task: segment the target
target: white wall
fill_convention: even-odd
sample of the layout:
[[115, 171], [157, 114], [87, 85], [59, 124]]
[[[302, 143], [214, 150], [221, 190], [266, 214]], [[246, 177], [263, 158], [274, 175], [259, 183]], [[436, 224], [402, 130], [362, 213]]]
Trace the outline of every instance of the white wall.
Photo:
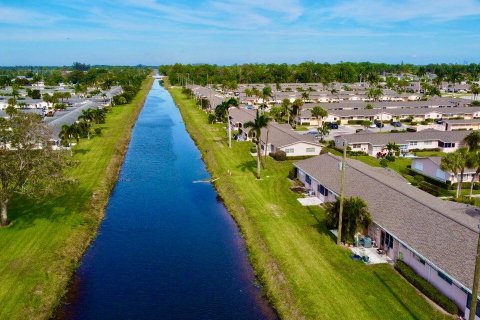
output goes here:
[[[287, 153], [285, 154], [290, 157], [295, 156], [312, 156], [319, 155], [322, 149], [321, 145], [316, 145], [303, 142], [299, 142], [285, 147], [280, 148], [280, 150], [282, 150]], [[307, 153], [307, 149], [313, 149], [312, 151], [308, 152]]]

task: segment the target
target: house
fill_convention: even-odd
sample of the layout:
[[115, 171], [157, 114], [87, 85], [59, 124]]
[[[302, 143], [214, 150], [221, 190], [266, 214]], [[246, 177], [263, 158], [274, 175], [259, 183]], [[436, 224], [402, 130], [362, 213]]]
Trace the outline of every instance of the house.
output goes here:
[[[284, 151], [288, 157], [305, 156], [314, 156], [320, 154], [322, 147], [312, 135], [303, 135], [293, 130], [291, 126], [287, 124], [281, 124], [271, 121], [267, 127], [262, 129], [261, 134], [261, 145], [263, 152], [267, 154], [274, 153], [278, 150]], [[232, 129], [237, 131], [237, 140], [241, 141], [250, 140], [255, 133], [250, 134], [250, 129], [244, 127], [244, 124], [249, 121], [253, 121], [255, 117], [255, 111], [242, 108], [236, 108], [234, 107], [229, 109], [229, 113]]]
[[[441, 162], [441, 157], [420, 157], [412, 159], [411, 170], [427, 177], [444, 183], [453, 184], [459, 182], [460, 178], [460, 174], [455, 175], [450, 171], [446, 171], [442, 170], [440, 166]], [[469, 168], [465, 168], [463, 178], [463, 182], [471, 182], [475, 175], [476, 169]]]
[[443, 131], [428, 129], [423, 131], [415, 132], [385, 133], [359, 133], [348, 135], [339, 135], [334, 137], [336, 147], [343, 149], [344, 142], [346, 141], [351, 151], [360, 151], [372, 156], [376, 156], [378, 152], [383, 152], [388, 143], [394, 143], [398, 145], [402, 153], [407, 153], [412, 150], [425, 150], [438, 149], [443, 152], [452, 152], [465, 145], [463, 139], [470, 133], [467, 131]]
[[480, 119], [476, 118], [472, 119], [448, 119], [443, 121], [443, 122], [445, 126], [445, 131], [460, 130], [480, 130]]
[[[377, 246], [385, 251], [387, 256], [394, 260], [401, 259], [445, 295], [455, 302], [460, 309], [467, 312], [470, 298], [474, 271], [480, 213], [478, 208], [454, 202], [444, 201], [408, 184], [403, 178], [384, 168], [374, 168], [353, 159], [348, 159], [346, 164], [345, 187], [345, 197], [357, 196], [367, 202], [373, 221], [369, 226], [367, 232]], [[297, 178], [321, 200], [325, 202], [334, 201], [340, 192], [340, 158], [331, 154], [323, 155], [294, 163]]]

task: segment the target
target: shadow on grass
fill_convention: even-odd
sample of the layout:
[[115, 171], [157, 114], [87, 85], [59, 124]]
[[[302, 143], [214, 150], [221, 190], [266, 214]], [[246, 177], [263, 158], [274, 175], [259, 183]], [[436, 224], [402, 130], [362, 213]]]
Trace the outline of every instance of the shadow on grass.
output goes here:
[[410, 308], [407, 304], [403, 302], [402, 297], [399, 296], [390, 286], [387, 281], [385, 281], [383, 277], [376, 271], [372, 272], [378, 280], [395, 299], [408, 313], [411, 317], [411, 319], [419, 319], [416, 315]]
[[336, 242], [336, 238], [328, 229], [326, 225], [325, 218], [324, 214], [323, 214], [319, 211], [324, 209], [322, 209], [314, 208], [309, 206], [308, 205], [307, 210], [311, 216], [315, 219], [317, 223], [313, 225], [312, 226], [321, 234], [327, 235], [334, 243]]
[[87, 154], [90, 150], [89, 149], [85, 149], [75, 148], [74, 150], [73, 148], [73, 153], [75, 154], [79, 154], [83, 155]]
[[62, 220], [74, 213], [82, 212], [90, 202], [82, 198], [89, 195], [85, 191], [77, 186], [73, 186], [66, 191], [64, 195], [46, 197], [45, 199], [37, 200], [32, 200], [19, 197], [14, 199], [11, 206], [9, 208], [9, 218], [15, 229], [27, 229], [34, 226], [38, 220], [47, 220], [51, 222], [57, 222]]
[[256, 168], [257, 164], [256, 160], [249, 160], [251, 161], [246, 161], [237, 166], [242, 172], [248, 171], [251, 172], [256, 178]]

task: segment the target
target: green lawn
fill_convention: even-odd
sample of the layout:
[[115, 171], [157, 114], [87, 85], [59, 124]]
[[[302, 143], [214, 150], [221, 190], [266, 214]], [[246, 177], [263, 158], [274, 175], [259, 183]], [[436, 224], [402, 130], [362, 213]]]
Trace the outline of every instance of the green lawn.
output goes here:
[[447, 317], [437, 311], [388, 265], [367, 266], [360, 262], [351, 261], [349, 250], [336, 246], [333, 238], [325, 227], [323, 211], [317, 207], [303, 208], [296, 199], [297, 195], [289, 191], [290, 183], [286, 176], [292, 167], [291, 162], [276, 162], [270, 158], [259, 182], [255, 177], [255, 159], [249, 155], [250, 143], [234, 142], [232, 149], [227, 148], [224, 124], [208, 125], [206, 113], [196, 108], [193, 100], [187, 100], [179, 88], [172, 88], [171, 92], [179, 106], [189, 131], [201, 150], [212, 176], [220, 179], [215, 183], [219, 193], [239, 225], [246, 240], [251, 261], [260, 280], [265, 286], [265, 292], [283, 319], [442, 319]]
[[14, 221], [11, 227], [0, 229], [0, 319], [48, 319], [64, 293], [68, 282], [82, 255], [95, 233], [103, 215], [103, 210], [118, 173], [130, 135], [130, 129], [134, 122], [152, 83], [153, 79], [150, 78], [144, 82], [143, 88], [131, 104], [114, 108], [107, 116], [106, 123], [99, 126], [103, 128], [102, 136], [90, 140], [84, 139], [74, 149], [74, 156], [79, 164], [67, 173], [79, 181], [74, 188], [61, 197], [49, 199], [39, 204], [35, 204], [15, 198], [10, 211], [10, 219]]

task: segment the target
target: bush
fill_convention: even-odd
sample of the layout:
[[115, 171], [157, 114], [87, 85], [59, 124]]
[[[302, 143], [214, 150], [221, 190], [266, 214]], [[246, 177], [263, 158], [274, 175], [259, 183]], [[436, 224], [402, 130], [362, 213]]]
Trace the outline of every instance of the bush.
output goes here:
[[97, 128], [94, 129], [94, 133], [98, 136], [100, 136], [102, 133], [102, 128], [97, 127]]
[[470, 198], [467, 196], [460, 196], [460, 197], [453, 200], [459, 203], [462, 203], [471, 205], [475, 205], [475, 200], [474, 198]]
[[471, 105], [474, 106], [480, 106], [480, 100], [476, 100], [472, 102]]
[[352, 156], [363, 156], [368, 154], [362, 151], [347, 151], [347, 155]]
[[270, 153], [270, 156], [276, 160], [279, 161], [283, 161], [287, 160], [287, 157], [286, 153], [282, 150], [278, 150], [274, 153]]
[[417, 132], [417, 130], [418, 129], [409, 127], [405, 130], [408, 132]]
[[252, 145], [250, 148], [250, 153], [257, 153], [257, 150], [255, 145]]
[[389, 161], [386, 159], [381, 159], [379, 163], [381, 167], [385, 167], [384, 168], [388, 167], [388, 165]]
[[395, 264], [395, 269], [414, 286], [429, 298], [448, 312], [452, 314], [458, 314], [458, 307], [454, 302], [444, 295], [436, 288], [425, 279], [420, 276], [416, 274], [414, 270], [401, 260], [397, 260]]
[[348, 124], [355, 125], [363, 125], [364, 121], [365, 120], [348, 120]]
[[388, 155], [384, 158], [390, 162], [395, 162], [395, 156], [393, 155]]
[[295, 180], [297, 177], [297, 171], [296, 167], [291, 167], [293, 168], [289, 170], [288, 177], [291, 180]]
[[414, 175], [414, 179], [417, 183], [417, 184], [422, 182], [426, 180], [425, 179], [424, 176], [420, 175], [416, 174], [418, 175]]
[[216, 121], [216, 117], [215, 115], [210, 113], [208, 116], [208, 123], [211, 124], [215, 123]]

